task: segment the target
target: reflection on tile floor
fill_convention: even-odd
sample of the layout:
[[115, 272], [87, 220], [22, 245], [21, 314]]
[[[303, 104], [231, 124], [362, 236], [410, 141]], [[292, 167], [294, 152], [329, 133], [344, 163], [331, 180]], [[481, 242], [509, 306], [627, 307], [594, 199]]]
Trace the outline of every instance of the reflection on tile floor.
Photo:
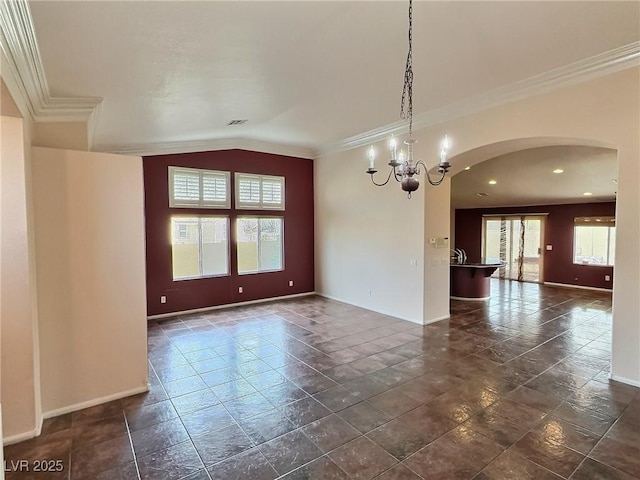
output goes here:
[[609, 294], [494, 280], [491, 300], [485, 303], [453, 301], [450, 319], [424, 327], [316, 296], [162, 320], [149, 323], [150, 392], [45, 421], [41, 437], [4, 448], [8, 468], [19, 459], [64, 461], [63, 472], [44, 474], [7, 472], [6, 479], [222, 479], [395, 479], [640, 479], [640, 390], [608, 379], [611, 336], [611, 303]]

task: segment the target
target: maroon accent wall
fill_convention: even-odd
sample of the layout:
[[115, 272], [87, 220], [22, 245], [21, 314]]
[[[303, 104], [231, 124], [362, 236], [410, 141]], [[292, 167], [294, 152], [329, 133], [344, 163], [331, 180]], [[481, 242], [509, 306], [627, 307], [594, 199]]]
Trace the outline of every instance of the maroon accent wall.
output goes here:
[[[314, 291], [314, 215], [313, 192], [313, 164], [311, 160], [242, 150], [219, 151], [143, 157], [146, 229], [147, 307], [149, 315], [154, 315]], [[237, 172], [285, 176], [285, 211], [271, 212], [248, 210], [169, 208], [168, 179], [168, 166], [175, 166], [230, 171], [232, 199], [235, 187], [233, 173]], [[228, 215], [230, 219], [230, 276], [176, 281], [172, 277], [172, 258], [170, 232], [170, 217], [174, 214], [199, 214]], [[237, 275], [237, 264], [235, 242], [235, 220], [238, 215], [275, 215], [284, 217], [284, 271], [242, 275]], [[167, 304], [161, 304], [159, 298], [164, 294], [167, 298]], [[243, 294], [238, 293], [238, 286], [243, 286]], [[294, 287], [289, 286], [289, 280], [294, 280]]]
[[455, 248], [464, 248], [470, 262], [480, 261], [482, 241], [482, 215], [506, 214], [504, 215], [547, 213], [544, 245], [552, 245], [553, 251], [543, 251], [544, 257], [543, 281], [557, 283], [611, 289], [614, 282], [605, 280], [605, 275], [613, 276], [613, 267], [601, 267], [573, 264], [573, 239], [574, 217], [589, 216], [615, 216], [615, 202], [608, 203], [595, 203], [517, 207], [470, 209], [455, 209]]

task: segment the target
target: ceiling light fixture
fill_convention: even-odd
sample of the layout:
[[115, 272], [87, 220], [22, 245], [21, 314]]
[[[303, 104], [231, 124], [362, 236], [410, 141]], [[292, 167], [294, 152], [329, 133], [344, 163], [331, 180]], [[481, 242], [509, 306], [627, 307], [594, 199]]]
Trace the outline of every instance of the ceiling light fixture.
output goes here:
[[489, 180], [488, 183], [491, 185], [496, 185], [497, 183], [497, 181], [492, 179], [493, 180]]
[[427, 179], [430, 184], [436, 186], [440, 185], [451, 166], [447, 159], [447, 155], [450, 143], [446, 134], [440, 146], [440, 162], [437, 167], [439, 178], [433, 181], [426, 165], [422, 160], [414, 161], [414, 146], [417, 141], [413, 138], [412, 103], [413, 72], [412, 65], [412, 29], [413, 13], [412, 0], [409, 3], [408, 26], [408, 51], [405, 69], [403, 90], [402, 94], [400, 118], [407, 121], [409, 125], [409, 138], [404, 142], [407, 146], [407, 152], [406, 157], [403, 150], [397, 151], [397, 143], [394, 137], [390, 138], [389, 145], [392, 159], [387, 163], [391, 167], [387, 179], [382, 183], [378, 183], [374, 180], [376, 152], [372, 145], [368, 151], [369, 167], [366, 172], [370, 174], [372, 182], [377, 186], [385, 186], [392, 177], [401, 184], [402, 190], [406, 192], [409, 199], [413, 192], [419, 188], [419, 180], [413, 176], [421, 174], [420, 166], [425, 170]]
[[564, 172], [564, 170], [559, 168], [552, 171], [554, 172], [552, 173], [559, 174]]
[[592, 192], [584, 192], [583, 195], [586, 196], [591, 196], [593, 195]]
[[472, 167], [468, 166], [463, 169], [466, 171], [467, 171], [471, 169], [471, 168]]

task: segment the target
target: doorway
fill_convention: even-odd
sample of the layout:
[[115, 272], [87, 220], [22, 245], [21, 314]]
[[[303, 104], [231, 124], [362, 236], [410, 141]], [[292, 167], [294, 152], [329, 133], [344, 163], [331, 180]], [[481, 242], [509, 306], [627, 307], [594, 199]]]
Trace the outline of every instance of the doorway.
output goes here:
[[483, 218], [483, 230], [482, 253], [486, 262], [501, 262], [506, 264], [494, 272], [493, 277], [528, 282], [543, 283], [543, 253], [544, 227], [545, 215], [511, 215], [507, 216], [487, 215]]

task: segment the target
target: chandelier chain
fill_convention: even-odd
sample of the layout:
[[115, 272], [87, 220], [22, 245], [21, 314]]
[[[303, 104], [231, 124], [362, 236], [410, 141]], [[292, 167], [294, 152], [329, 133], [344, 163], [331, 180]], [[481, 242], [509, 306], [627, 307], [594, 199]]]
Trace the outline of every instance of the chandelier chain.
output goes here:
[[408, 51], [405, 69], [404, 80], [404, 84], [401, 103], [401, 111], [400, 115], [401, 119], [409, 120], [409, 136], [412, 137], [412, 108], [413, 110], [412, 99], [413, 73], [412, 64], [412, 21], [413, 11], [412, 0], [409, 0], [409, 18], [408, 41], [409, 46]]
[[391, 160], [387, 163], [391, 167], [386, 179], [383, 183], [376, 182], [374, 176], [378, 171], [375, 167], [376, 152], [372, 144], [369, 150], [368, 156], [369, 160], [369, 167], [366, 172], [370, 177], [374, 185], [382, 187], [387, 184], [392, 178], [401, 184], [402, 190], [406, 192], [409, 199], [413, 192], [419, 188], [420, 182], [417, 177], [424, 171], [426, 179], [430, 185], [436, 186], [441, 185], [451, 166], [447, 158], [447, 152], [450, 146], [446, 134], [441, 144], [440, 155], [440, 162], [437, 167], [438, 174], [435, 179], [431, 177], [429, 169], [423, 160], [414, 160], [414, 146], [417, 141], [413, 137], [413, 60], [412, 56], [413, 30], [413, 1], [409, 0], [408, 21], [408, 51], [405, 64], [404, 81], [400, 110], [400, 118], [409, 124], [409, 137], [403, 142], [406, 146], [406, 154], [401, 148], [398, 153], [398, 145], [393, 136], [389, 143], [391, 154]]

